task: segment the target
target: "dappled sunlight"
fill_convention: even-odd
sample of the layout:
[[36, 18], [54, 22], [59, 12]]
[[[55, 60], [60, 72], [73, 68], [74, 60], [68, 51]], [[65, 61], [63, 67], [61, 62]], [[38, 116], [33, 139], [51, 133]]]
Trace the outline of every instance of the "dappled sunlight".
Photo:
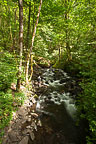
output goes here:
[[[96, 0], [46, 0], [0, 0], [0, 144], [2, 144], [2, 139], [5, 134], [7, 138], [4, 138], [5, 144], [71, 144], [95, 144], [96, 138], [96, 66]], [[9, 125], [9, 130], [5, 127]], [[7, 132], [3, 132], [5, 128]]]

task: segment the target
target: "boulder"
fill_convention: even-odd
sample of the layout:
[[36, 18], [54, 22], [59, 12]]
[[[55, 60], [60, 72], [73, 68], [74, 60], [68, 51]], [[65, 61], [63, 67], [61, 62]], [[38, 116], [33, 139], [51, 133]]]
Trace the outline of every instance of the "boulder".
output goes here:
[[36, 139], [35, 138], [35, 136], [33, 132], [30, 132], [31, 141], [32, 140]]
[[26, 136], [18, 143], [21, 144], [28, 144], [29, 138], [30, 137]]

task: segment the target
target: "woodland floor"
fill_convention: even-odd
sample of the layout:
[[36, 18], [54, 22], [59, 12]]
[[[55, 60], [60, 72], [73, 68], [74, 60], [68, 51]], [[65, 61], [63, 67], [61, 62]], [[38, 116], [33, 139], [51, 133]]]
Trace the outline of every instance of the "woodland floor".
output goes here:
[[[35, 98], [34, 97], [35, 93], [35, 88], [36, 88], [40, 87], [39, 86], [39, 84], [38, 81], [35, 81], [35, 87], [34, 89], [30, 89], [32, 90], [26, 92], [27, 98], [24, 103], [18, 110], [18, 111], [13, 113], [13, 118], [8, 127], [5, 128], [5, 134], [3, 138], [3, 143], [1, 144], [28, 144], [29, 142], [29, 140], [34, 140], [35, 137], [34, 132], [35, 131], [37, 131], [37, 127], [38, 125], [41, 126], [40, 120], [38, 119], [38, 115], [35, 110], [36, 102]], [[39, 76], [40, 72], [41, 74], [41, 70], [40, 67], [38, 71], [37, 71], [33, 77], [33, 79], [34, 79]], [[41, 88], [42, 86], [42, 84], [40, 84]]]

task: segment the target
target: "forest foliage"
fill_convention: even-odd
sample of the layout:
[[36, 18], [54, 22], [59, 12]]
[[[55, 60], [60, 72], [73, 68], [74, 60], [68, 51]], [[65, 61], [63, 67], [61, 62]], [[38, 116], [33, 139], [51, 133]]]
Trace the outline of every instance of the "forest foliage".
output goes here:
[[[96, 116], [95, 118], [96, 109], [96, 62], [95, 64], [96, 58], [96, 1], [94, 0], [43, 0], [39, 18], [39, 22], [37, 26], [34, 42], [32, 49], [31, 55], [33, 59], [29, 61], [29, 69], [37, 63], [45, 67], [52, 65], [53, 67], [60, 68], [66, 71], [72, 75], [78, 77], [80, 80], [80, 84], [82, 91], [80, 95], [79, 95], [77, 108], [82, 118], [86, 118], [88, 122], [89, 126], [89, 135], [87, 138], [87, 144], [93, 144], [96, 140]], [[19, 23], [20, 25], [19, 16], [19, 8], [17, 0], [0, 0], [0, 96], [0, 116], [1, 116], [3, 112], [5, 116], [12, 112], [12, 97], [11, 93], [9, 89], [12, 82], [17, 81], [17, 75], [20, 59], [22, 58], [22, 71], [21, 79], [25, 80], [25, 69], [27, 61], [27, 56], [31, 46], [33, 33], [37, 18], [38, 11], [40, 4], [40, 0], [23, 0], [23, 48], [22, 57], [19, 56], [20, 51], [19, 42]], [[30, 70], [28, 73], [28, 80], [30, 77]], [[0, 117], [0, 122], [3, 120]], [[7, 100], [7, 105], [5, 104]]]

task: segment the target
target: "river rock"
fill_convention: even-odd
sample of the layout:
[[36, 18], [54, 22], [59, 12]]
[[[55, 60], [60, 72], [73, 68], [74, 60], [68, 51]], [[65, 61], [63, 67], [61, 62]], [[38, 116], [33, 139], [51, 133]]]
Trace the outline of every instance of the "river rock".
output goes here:
[[42, 124], [40, 120], [38, 120], [37, 126], [42, 126]]
[[31, 129], [31, 126], [29, 125], [25, 127], [28, 129]]
[[31, 132], [33, 131], [30, 129], [26, 129], [21, 133], [24, 135], [26, 135], [30, 133]]
[[27, 100], [26, 100], [24, 104], [24, 106], [29, 106], [29, 102], [31, 101]]
[[35, 138], [35, 136], [33, 132], [30, 132], [30, 136], [33, 141]]
[[27, 121], [30, 122], [31, 122], [31, 117], [29, 117]]
[[32, 113], [30, 114], [36, 118], [38, 117], [38, 114], [34, 113]]
[[33, 103], [33, 104], [37, 102], [36, 101], [34, 97], [31, 98], [31, 99]]
[[29, 138], [30, 137], [26, 136], [18, 143], [21, 144], [28, 144]]
[[30, 101], [29, 106], [32, 106], [34, 104], [31, 102]]
[[31, 115], [27, 116], [30, 118], [31, 118]]
[[[26, 120], [24, 120], [23, 119], [22, 124], [26, 123]], [[27, 119], [27, 118], [26, 117], [26, 119]]]
[[12, 132], [9, 133], [9, 137], [12, 142], [17, 142], [18, 141], [17, 132], [12, 131]]
[[22, 107], [21, 107], [18, 112], [18, 115], [23, 116], [23, 115], [27, 115], [27, 114], [26, 110]]

